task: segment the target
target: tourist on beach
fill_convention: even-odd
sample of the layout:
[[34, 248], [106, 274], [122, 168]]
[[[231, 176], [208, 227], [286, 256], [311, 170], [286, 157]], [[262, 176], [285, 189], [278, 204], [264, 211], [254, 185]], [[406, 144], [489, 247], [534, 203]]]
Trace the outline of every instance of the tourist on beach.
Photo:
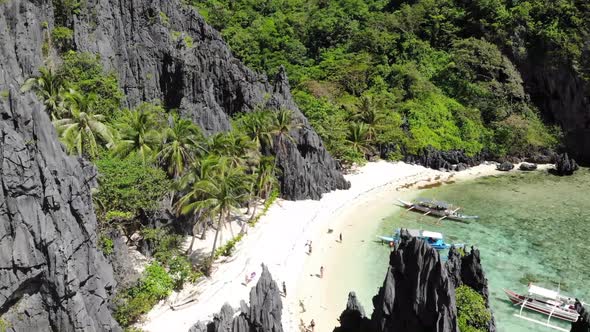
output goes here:
[[322, 266], [321, 265], [320, 272], [320, 278], [323, 278], [324, 271], [324, 267]]
[[312, 252], [312, 243], [313, 242], [309, 241], [309, 252], [310, 256]]
[[286, 298], [287, 294], [286, 285], [284, 281], [283, 280], [282, 285], [283, 293]]
[[342, 233], [339, 234], [339, 239], [342, 244]]
[[312, 332], [314, 331], [315, 327], [315, 323], [313, 319], [312, 319], [310, 323], [310, 327]]

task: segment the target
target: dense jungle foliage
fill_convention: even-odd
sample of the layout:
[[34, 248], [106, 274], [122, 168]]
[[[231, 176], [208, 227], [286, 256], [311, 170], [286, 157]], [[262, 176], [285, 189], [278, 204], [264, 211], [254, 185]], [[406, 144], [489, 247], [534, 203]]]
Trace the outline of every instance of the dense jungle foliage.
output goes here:
[[[264, 213], [277, 195], [279, 168], [270, 152], [273, 146], [291, 138], [290, 132], [299, 126], [289, 110], [261, 110], [237, 116], [233, 121], [234, 130], [205, 137], [198, 126], [189, 120], [183, 119], [173, 110], [165, 110], [158, 101], [141, 103], [131, 110], [122, 107], [124, 95], [119, 87], [116, 75], [105, 71], [96, 55], [62, 49], [60, 65], [49, 64], [22, 85], [22, 92], [33, 91], [44, 104], [60, 139], [69, 154], [83, 157], [95, 164], [99, 172], [98, 187], [92, 194], [98, 221], [100, 246], [106, 256], [114, 254], [114, 241], [109, 236], [114, 228], [131, 239], [134, 235], [150, 247], [152, 261], [137, 284], [118, 293], [115, 317], [122, 326], [128, 326], [136, 322], [158, 302], [175, 289], [180, 289], [186, 281], [193, 282], [204, 274], [208, 274], [214, 259], [221, 255], [229, 256], [242, 237], [242, 232], [233, 235], [232, 212], [247, 206], [248, 219], [242, 225], [254, 225], [260, 216], [256, 211]], [[196, 261], [189, 261], [196, 235], [203, 237], [209, 229], [214, 229], [215, 236], [210, 254]], [[167, 210], [176, 215], [175, 226], [154, 228], [144, 222], [147, 214]], [[184, 238], [178, 230], [184, 222], [193, 233], [192, 241], [187, 249], [183, 244]], [[230, 240], [222, 243], [222, 231], [228, 223], [232, 232]]]
[[212, 26], [220, 30], [233, 51], [250, 67], [273, 75], [282, 64], [286, 67], [296, 100], [333, 155], [348, 162], [376, 155], [395, 159], [406, 153], [412, 154], [429, 145], [441, 150], [462, 149], [471, 155], [484, 150], [496, 156], [529, 154], [542, 147], [553, 147], [559, 140], [559, 129], [543, 124], [538, 111], [523, 88], [523, 81], [512, 60], [548, 55], [556, 63], [568, 63], [584, 77], [589, 77], [588, 52], [584, 42], [590, 28], [590, 3], [581, 0], [529, 1], [501, 0], [419, 0], [409, 1], [353, 0], [330, 1], [322, 0], [193, 0], [193, 4]]

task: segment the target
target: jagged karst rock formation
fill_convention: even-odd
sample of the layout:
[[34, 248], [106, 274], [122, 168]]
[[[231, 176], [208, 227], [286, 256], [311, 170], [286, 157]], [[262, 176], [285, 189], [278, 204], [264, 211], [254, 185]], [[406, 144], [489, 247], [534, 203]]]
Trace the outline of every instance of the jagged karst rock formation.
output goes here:
[[[454, 246], [450, 248], [446, 265], [447, 272], [450, 279], [455, 288], [465, 285], [471, 288], [481, 295], [484, 299], [486, 308], [490, 310], [488, 282], [482, 267], [479, 250], [472, 247], [469, 253], [466, 253], [465, 256], [461, 256], [460, 252]], [[492, 316], [488, 326], [488, 332], [495, 332], [496, 330], [494, 317]]]
[[576, 300], [575, 306], [576, 310], [579, 314], [580, 315], [577, 322], [572, 323], [571, 332], [590, 332], [590, 312], [588, 312], [584, 306], [578, 301], [580, 300]]
[[[302, 127], [293, 133], [295, 143], [286, 142], [279, 159], [279, 166], [283, 171], [282, 181], [285, 198], [319, 198], [323, 192], [349, 187], [337, 166], [292, 100], [284, 73], [272, 85], [265, 77], [249, 70], [233, 57], [218, 33], [208, 26], [194, 10], [178, 1], [155, 1], [129, 0], [118, 2], [108, 0], [84, 1], [77, 13], [63, 22], [57, 22], [53, 1], [10, 0], [0, 3], [0, 104], [0, 245], [2, 249], [0, 255], [0, 313], [14, 331], [36, 330], [74, 331], [120, 331], [107, 307], [116, 285], [112, 268], [97, 247], [96, 221], [90, 196], [96, 171], [86, 163], [66, 156], [49, 119], [34, 94], [21, 94], [18, 87], [45, 63], [44, 46], [48, 45], [49, 32], [59, 25], [67, 25], [74, 30], [72, 45], [75, 50], [98, 53], [107, 69], [116, 70], [130, 107], [144, 100], [161, 99], [167, 107], [180, 109], [184, 115], [193, 119], [209, 132], [229, 129], [229, 115], [250, 111], [260, 106], [291, 108]], [[252, 313], [253, 321], [258, 323], [268, 318]], [[48, 50], [52, 62], [58, 62], [55, 51]], [[180, 42], [175, 40], [173, 31], [181, 31]], [[169, 17], [168, 23], [160, 21], [164, 16]]]
[[66, 155], [56, 137], [55, 130], [40, 104], [32, 94], [21, 95], [18, 90], [26, 75], [33, 72], [41, 63], [41, 53], [34, 47], [42, 42], [40, 31], [35, 29], [43, 15], [44, 6], [26, 1], [12, 0], [0, 5], [0, 91], [4, 91], [0, 101], [0, 315], [10, 325], [9, 331], [120, 331], [107, 306], [116, 285], [111, 267], [97, 247], [96, 222], [90, 195], [91, 188], [95, 185], [96, 170], [85, 162]]
[[283, 196], [288, 199], [319, 199], [323, 193], [336, 189], [346, 189], [350, 186], [339, 171], [337, 162], [329, 155], [320, 139], [293, 101], [285, 71], [281, 70], [272, 83], [265, 76], [251, 71], [233, 56], [218, 32], [208, 25], [192, 7], [178, 0], [167, 1], [126, 0], [122, 2], [110, 0], [88, 0], [73, 20], [74, 42], [75, 49], [99, 54], [105, 67], [117, 71], [121, 85], [127, 96], [127, 102], [132, 106], [142, 101], [161, 99], [166, 107], [179, 110], [184, 116], [192, 119], [209, 133], [230, 129], [230, 116], [240, 112], [247, 112], [264, 107], [275, 109], [284, 108], [292, 110], [296, 121], [302, 126], [292, 132], [293, 142], [286, 140], [280, 146], [274, 146], [274, 153], [278, 155]]
[[350, 292], [348, 296], [347, 306], [340, 316], [340, 320], [341, 326], [334, 329], [334, 332], [345, 332], [368, 331], [372, 331], [372, 323], [370, 319], [365, 316], [365, 312], [362, 306], [359, 302], [356, 296], [355, 292]]
[[216, 315], [213, 321], [208, 323], [198, 322], [188, 330], [190, 332], [283, 332], [281, 320], [282, 310], [282, 303], [279, 289], [272, 277], [266, 266], [262, 263], [262, 274], [255, 287], [252, 288], [250, 294], [250, 307], [243, 300], [237, 313], [233, 308], [227, 304], [223, 306], [220, 313]]
[[514, 169], [514, 165], [510, 162], [508, 160], [497, 165], [497, 170], [502, 171], [509, 171], [513, 169]]
[[552, 170], [552, 173], [562, 176], [565, 175], [572, 175], [575, 171], [579, 169], [579, 167], [574, 159], [570, 159], [567, 153], [557, 156], [554, 170]]
[[[458, 331], [455, 297], [455, 288], [464, 284], [472, 288], [483, 296], [489, 310], [487, 281], [481, 265], [479, 251], [473, 248], [464, 258], [455, 247], [451, 248], [448, 261], [443, 264], [437, 252], [420, 239], [413, 238], [404, 230], [400, 246], [390, 255], [390, 265], [384, 282], [378, 293], [373, 299], [374, 310], [370, 320], [366, 317], [363, 309], [353, 293], [349, 294], [347, 307], [340, 317], [341, 326], [334, 329], [335, 332], [374, 332], [397, 331]], [[487, 331], [496, 331], [493, 314]]]
[[461, 171], [473, 166], [479, 165], [484, 159], [483, 155], [478, 155], [471, 157], [466, 155], [464, 151], [455, 150], [451, 151], [441, 151], [437, 150], [432, 147], [429, 147], [422, 150], [421, 154], [417, 155], [407, 155], [404, 159], [405, 162], [422, 165], [422, 166], [438, 170], [453, 171]]
[[383, 284], [378, 293], [373, 299], [374, 310], [371, 318], [376, 332], [395, 331], [458, 331], [454, 288], [449, 279], [444, 265], [437, 252], [423, 241], [412, 237], [404, 230], [400, 244], [390, 257], [390, 264]]

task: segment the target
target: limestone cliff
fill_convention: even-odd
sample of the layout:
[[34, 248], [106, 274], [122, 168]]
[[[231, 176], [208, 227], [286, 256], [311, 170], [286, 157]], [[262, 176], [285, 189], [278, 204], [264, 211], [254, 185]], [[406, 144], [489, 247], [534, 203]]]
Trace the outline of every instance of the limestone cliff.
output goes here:
[[112, 318], [107, 305], [115, 286], [112, 269], [96, 246], [97, 241], [96, 230], [97, 224], [92, 205], [90, 192], [95, 183], [95, 169], [83, 161], [68, 157], [57, 140], [55, 131], [46, 113], [32, 94], [22, 95], [17, 91], [25, 76], [41, 64], [41, 55], [37, 48], [42, 38], [38, 27], [46, 7], [26, 1], [12, 0], [0, 5], [0, 90], [3, 94], [0, 98], [0, 316], [9, 326], [8, 331], [115, 331], [120, 330]]
[[295, 142], [287, 141], [278, 156], [281, 172], [282, 195], [289, 199], [319, 199], [322, 194], [331, 190], [348, 188], [349, 184], [337, 169], [338, 165], [326, 150], [320, 138], [313, 130], [292, 99], [287, 78], [282, 70], [272, 83], [263, 75], [250, 70], [234, 57], [218, 32], [205, 23], [204, 19], [191, 7], [178, 0], [147, 1], [143, 0], [88, 0], [72, 22], [75, 49], [100, 54], [106, 68], [116, 70], [129, 104], [134, 105], [141, 101], [159, 99], [163, 101], [166, 107], [180, 110], [183, 115], [192, 119], [208, 133], [230, 129], [230, 116], [240, 112], [247, 112], [263, 107], [291, 109], [302, 127], [292, 133]]

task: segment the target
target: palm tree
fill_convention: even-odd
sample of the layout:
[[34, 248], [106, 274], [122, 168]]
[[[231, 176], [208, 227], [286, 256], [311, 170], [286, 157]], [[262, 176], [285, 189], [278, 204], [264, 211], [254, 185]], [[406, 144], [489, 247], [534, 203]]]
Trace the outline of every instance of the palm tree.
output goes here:
[[163, 135], [162, 148], [157, 156], [160, 165], [164, 167], [170, 177], [177, 178], [183, 173], [186, 166], [193, 161], [195, 156], [199, 150], [204, 151], [203, 143], [204, 138], [200, 130], [192, 121], [180, 118], [177, 114], [173, 114], [171, 120], [171, 126], [165, 129]]
[[84, 95], [72, 90], [66, 96], [69, 111], [69, 117], [61, 119], [55, 119], [53, 123], [57, 130], [61, 140], [65, 145], [68, 153], [82, 156], [86, 156], [91, 159], [95, 158], [98, 154], [99, 143], [110, 149], [114, 144], [112, 132], [108, 125], [104, 123], [104, 116], [100, 114], [94, 114], [90, 108], [93, 95]]
[[[256, 177], [253, 183], [253, 192], [252, 194], [256, 197], [264, 199], [265, 204], [271, 191], [273, 186], [277, 182], [274, 173], [274, 157], [263, 157], [255, 175]], [[255, 217], [258, 204], [255, 204], [253, 212], [249, 221], [250, 223]]]
[[271, 132], [271, 125], [273, 121], [273, 117], [271, 111], [256, 111], [243, 115], [238, 121], [238, 126], [254, 143], [259, 149], [264, 149], [267, 147], [272, 148], [273, 144], [273, 136]]
[[232, 210], [238, 208], [245, 199], [247, 195], [247, 177], [241, 168], [232, 166], [230, 162], [225, 157], [220, 157], [216, 171], [212, 175], [194, 183], [189, 193], [180, 200], [178, 205], [182, 214], [187, 214], [194, 213], [199, 210], [205, 209], [218, 216], [216, 232], [210, 259], [212, 261], [214, 257], [218, 239], [224, 223]]
[[116, 156], [123, 158], [132, 155], [138, 155], [145, 164], [155, 155], [160, 143], [160, 135], [157, 129], [159, 125], [155, 117], [155, 114], [149, 110], [138, 107], [136, 110], [127, 110], [119, 120], [117, 126], [119, 130], [120, 138], [116, 145], [114, 152]]
[[301, 128], [302, 125], [299, 123], [294, 121], [292, 111], [283, 109], [282, 109], [277, 112], [274, 112], [273, 115], [271, 130], [270, 132], [277, 138], [279, 146], [279, 152], [284, 151], [284, 141], [287, 140], [294, 142], [293, 138], [290, 134], [291, 131]]
[[39, 75], [31, 77], [25, 81], [20, 90], [23, 92], [34, 91], [37, 95], [41, 97], [45, 106], [46, 110], [50, 116], [59, 117], [61, 116], [64, 110], [64, 92], [65, 84], [63, 76], [55, 73], [52, 69], [41, 67], [39, 70]]
[[361, 97], [359, 102], [356, 106], [357, 108], [356, 112], [352, 116], [352, 121], [359, 121], [367, 125], [367, 135], [369, 140], [375, 139], [376, 135], [376, 127], [381, 119], [381, 115], [377, 110], [380, 105], [371, 97], [366, 95]]
[[[188, 170], [182, 177], [177, 180], [177, 187], [179, 191], [185, 192], [185, 195], [180, 198], [175, 205], [178, 215], [182, 214], [182, 208], [190, 202], [202, 199], [203, 195], [195, 186], [196, 183], [212, 177], [216, 169], [219, 165], [220, 161], [218, 156], [211, 155], [207, 155], [202, 158], [194, 160], [190, 165]], [[200, 224], [202, 228], [201, 240], [205, 239], [209, 219], [211, 215], [210, 211], [206, 209], [201, 209], [187, 212], [183, 214], [189, 214], [193, 225], [193, 234], [190, 246], [187, 251], [187, 254], [190, 254], [196, 237], [196, 226]]]
[[346, 141], [348, 142], [355, 152], [361, 153], [365, 156], [371, 153], [371, 149], [369, 136], [368, 131], [368, 126], [364, 123], [360, 123], [354, 122], [349, 125], [349, 131], [346, 137]]

